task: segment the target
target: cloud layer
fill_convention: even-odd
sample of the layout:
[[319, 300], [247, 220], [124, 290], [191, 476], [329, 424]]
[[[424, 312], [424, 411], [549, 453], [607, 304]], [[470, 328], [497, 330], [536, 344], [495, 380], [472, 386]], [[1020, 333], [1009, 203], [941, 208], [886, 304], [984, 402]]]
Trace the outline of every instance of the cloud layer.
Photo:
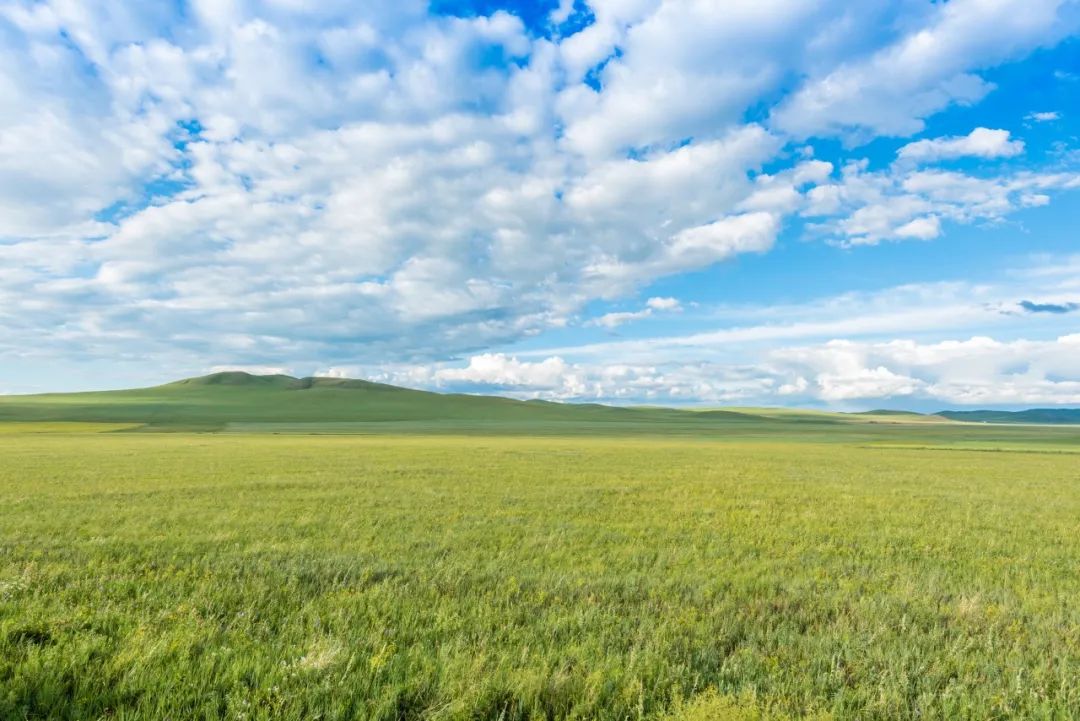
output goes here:
[[[451, 391], [498, 392], [525, 398], [642, 403], [725, 405], [804, 405], [864, 409], [886, 406], [933, 410], [956, 406], [998, 406], [1071, 405], [1080, 403], [1080, 337], [1067, 316], [1078, 309], [1080, 258], [1047, 259], [995, 282], [915, 284], [868, 293], [846, 293], [796, 305], [739, 306], [683, 309], [685, 313], [706, 315], [717, 329], [693, 333], [602, 340], [594, 343], [507, 353], [483, 353], [461, 362], [395, 364], [337, 369], [337, 374], [370, 376], [389, 382]], [[1037, 282], [1045, 291], [1035, 300], [1018, 297]]]
[[472, 356], [464, 367], [419, 366], [408, 368], [369, 369], [364, 373], [388, 382], [463, 392], [499, 392], [522, 398], [548, 398], [572, 401], [612, 401], [630, 404], [776, 405], [793, 403], [833, 407], [869, 408], [884, 400], [907, 407], [928, 409], [961, 406], [1080, 405], [1080, 378], [1074, 361], [1080, 352], [1080, 333], [1047, 340], [1000, 341], [986, 336], [932, 343], [903, 340], [881, 342], [831, 341], [816, 345], [794, 346], [764, 353], [760, 363], [743, 365], [710, 361], [692, 362], [632, 363], [569, 362], [558, 355], [532, 361], [501, 353]]
[[[194, 2], [180, 4], [6, 0], [0, 8], [0, 252], [0, 356], [30, 365], [40, 358], [137, 359], [209, 366], [232, 362], [262, 366], [440, 363], [472, 355], [466, 365], [430, 381], [488, 382], [508, 388], [562, 375], [552, 395], [629, 397], [649, 384], [650, 373], [617, 364], [587, 371], [548, 360], [522, 363], [490, 349], [574, 325], [606, 329], [672, 316], [681, 300], [657, 297], [628, 311], [588, 312], [595, 304], [629, 299], [659, 280], [701, 271], [742, 256], [768, 254], [787, 230], [845, 246], [938, 238], [953, 224], [996, 222], [1080, 185], [1080, 176], [1068, 168], [1014, 167], [1026, 144], [1003, 128], [974, 127], [969, 134], [906, 140], [942, 109], [976, 102], [993, 89], [983, 71], [1057, 43], [1080, 25], [1077, 3], [1066, 0], [955, 0], [947, 4], [783, 0], [718, 4], [693, 0], [600, 0], [562, 4], [543, 27], [529, 27], [509, 11], [458, 17], [432, 15], [420, 0], [390, 3]], [[874, 168], [856, 146], [878, 135], [899, 137], [894, 162]], [[673, 396], [713, 398], [709, 385], [664, 375]], [[844, 159], [814, 159], [813, 144], [821, 140], [847, 143]], [[738, 370], [734, 385], [763, 382]], [[961, 158], [984, 165], [942, 166]]]

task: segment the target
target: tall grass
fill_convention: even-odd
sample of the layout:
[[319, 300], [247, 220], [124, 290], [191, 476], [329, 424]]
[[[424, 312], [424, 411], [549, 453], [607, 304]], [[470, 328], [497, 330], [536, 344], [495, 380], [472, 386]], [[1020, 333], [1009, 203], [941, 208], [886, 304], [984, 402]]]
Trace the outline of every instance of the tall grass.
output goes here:
[[1080, 716], [1080, 475], [1070, 454], [863, 447], [817, 443], [596, 438], [368, 437], [8, 432], [0, 437], [0, 719], [666, 719], [1068, 719]]

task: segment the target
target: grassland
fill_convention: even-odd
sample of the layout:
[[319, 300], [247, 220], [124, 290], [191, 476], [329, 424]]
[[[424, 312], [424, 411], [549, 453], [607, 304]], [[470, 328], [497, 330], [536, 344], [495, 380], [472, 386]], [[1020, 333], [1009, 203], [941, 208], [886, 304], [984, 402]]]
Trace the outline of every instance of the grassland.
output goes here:
[[112, 425], [43, 421], [0, 425], [0, 718], [101, 719], [782, 719], [1071, 719], [1080, 717], [1080, 436], [1076, 429], [888, 423], [742, 413], [648, 428], [647, 418], [620, 427], [590, 419], [473, 419], [475, 433], [452, 436], [448, 419], [341, 421], [345, 427], [283, 420], [274, 433], [250, 433], [235, 407], [216, 433], [148, 433], [133, 415], [111, 414]]

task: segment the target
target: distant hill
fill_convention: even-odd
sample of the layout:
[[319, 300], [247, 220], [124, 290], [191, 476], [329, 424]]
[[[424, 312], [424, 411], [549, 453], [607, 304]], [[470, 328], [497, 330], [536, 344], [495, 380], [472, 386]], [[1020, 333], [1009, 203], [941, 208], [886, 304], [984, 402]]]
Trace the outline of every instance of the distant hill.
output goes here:
[[619, 420], [635, 414], [634, 410], [590, 404], [573, 405], [531, 401], [525, 402], [500, 397], [447, 394], [408, 389], [369, 381], [331, 378], [298, 378], [282, 375], [254, 375], [242, 372], [223, 372], [143, 389], [112, 391], [0, 397], [0, 420], [120, 422], [165, 426], [218, 427], [236, 423], [319, 423], [458, 420], [512, 421], [517, 420]]
[[876, 409], [868, 411], [858, 412], [857, 415], [893, 416], [919, 416], [924, 415], [915, 412], [884, 409]]
[[905, 426], [939, 427], [957, 425], [948, 419], [969, 421], [1066, 423], [1080, 421], [1080, 411], [1029, 411], [1036, 415], [964, 412], [929, 415], [883, 410], [851, 414], [791, 409], [679, 409], [659, 407], [615, 407], [592, 403], [560, 403], [536, 400], [522, 401], [496, 396], [435, 393], [362, 380], [223, 372], [148, 388], [112, 391], [11, 396], [0, 396], [0, 421], [120, 423], [151, 430], [357, 432], [396, 430], [434, 430], [439, 432], [506, 431], [529, 433], [620, 433], [628, 431], [698, 434], [703, 431], [734, 432], [772, 437], [784, 432], [832, 434], [840, 425], [870, 431], [872, 427]]
[[688, 422], [694, 425], [754, 420], [753, 416], [716, 410], [697, 418], [692, 412], [666, 408], [638, 409], [587, 403], [560, 403], [537, 400], [522, 401], [496, 396], [435, 393], [361, 380], [316, 377], [299, 378], [283, 375], [254, 375], [243, 372], [223, 372], [143, 389], [15, 396], [0, 396], [0, 421], [131, 423], [162, 430], [288, 430], [294, 427], [355, 432], [358, 424], [396, 424], [404, 429], [417, 424], [438, 424], [444, 430], [514, 426], [518, 428], [609, 426]]
[[1032, 409], [1012, 412], [1006, 411], [978, 410], [972, 411], [941, 411], [937, 415], [956, 421], [984, 423], [1014, 423], [1037, 424], [1080, 424], [1080, 409]]

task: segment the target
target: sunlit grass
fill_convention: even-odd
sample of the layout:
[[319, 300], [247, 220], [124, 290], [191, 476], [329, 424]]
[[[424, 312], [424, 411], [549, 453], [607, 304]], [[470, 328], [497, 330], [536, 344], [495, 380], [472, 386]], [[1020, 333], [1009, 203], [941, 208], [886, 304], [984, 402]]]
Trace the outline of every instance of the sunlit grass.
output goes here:
[[867, 448], [855, 444], [661, 439], [22, 433], [7, 430], [0, 443], [0, 718], [527, 719], [798, 719], [1068, 719], [1080, 716], [1080, 479], [1075, 458], [1062, 454]]

